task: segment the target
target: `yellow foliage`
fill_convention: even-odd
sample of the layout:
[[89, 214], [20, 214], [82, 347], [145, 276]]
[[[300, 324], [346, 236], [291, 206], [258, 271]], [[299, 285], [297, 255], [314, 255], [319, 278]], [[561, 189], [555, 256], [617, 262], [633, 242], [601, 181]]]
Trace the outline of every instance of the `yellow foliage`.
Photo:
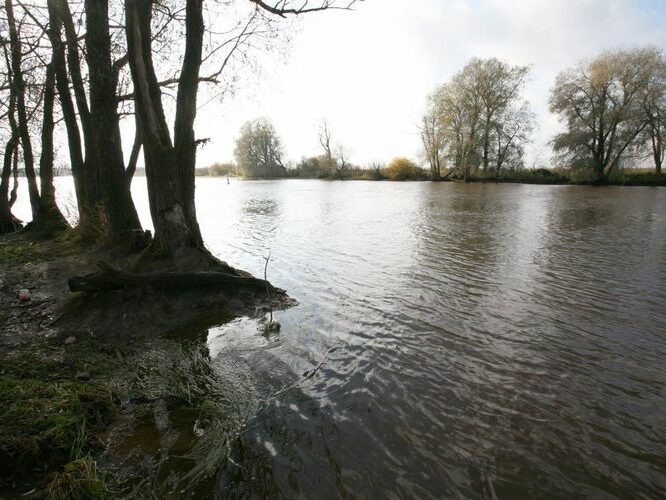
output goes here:
[[410, 159], [402, 157], [398, 157], [393, 159], [385, 169], [383, 174], [390, 180], [398, 181], [407, 180], [417, 180], [425, 178], [425, 172], [412, 161]]

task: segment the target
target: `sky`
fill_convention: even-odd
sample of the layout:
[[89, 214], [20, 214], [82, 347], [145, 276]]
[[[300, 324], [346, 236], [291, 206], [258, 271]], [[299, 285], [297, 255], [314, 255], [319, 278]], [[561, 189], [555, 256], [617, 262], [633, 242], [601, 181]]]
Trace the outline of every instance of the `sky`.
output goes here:
[[310, 14], [299, 19], [287, 53], [262, 58], [260, 73], [241, 82], [234, 95], [219, 102], [205, 103], [199, 111], [196, 127], [198, 137], [210, 137], [211, 141], [198, 153], [198, 167], [233, 160], [234, 141], [242, 124], [248, 120], [264, 117], [272, 121], [281, 137], [287, 160], [298, 161], [301, 157], [321, 154], [316, 129], [323, 118], [328, 122], [334, 142], [343, 145], [350, 154], [351, 161], [362, 166], [374, 161], [385, 162], [396, 156], [419, 158], [421, 149], [418, 128], [428, 93], [459, 71], [471, 57], [496, 57], [512, 64], [533, 65], [525, 96], [537, 117], [537, 129], [527, 155], [528, 166], [547, 166], [551, 157], [548, 142], [559, 129], [557, 118], [548, 112], [549, 93], [559, 72], [606, 49], [652, 45], [666, 49], [666, 0], [365, 0], [356, 4], [354, 12], [332, 11]]

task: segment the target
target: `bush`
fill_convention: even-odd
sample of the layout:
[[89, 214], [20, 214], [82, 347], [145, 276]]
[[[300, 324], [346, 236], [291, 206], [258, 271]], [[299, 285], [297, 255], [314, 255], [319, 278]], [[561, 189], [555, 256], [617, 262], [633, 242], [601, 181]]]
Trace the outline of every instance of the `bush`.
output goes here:
[[619, 173], [618, 177], [613, 179], [614, 183], [632, 186], [666, 186], [666, 173], [658, 174], [653, 171], [647, 171], [635, 170], [636, 171], [626, 170]]
[[419, 180], [424, 180], [428, 178], [428, 175], [425, 170], [419, 167], [412, 161], [406, 158], [399, 157], [392, 160], [384, 170], [383, 175], [388, 179], [394, 181]]
[[214, 164], [202, 170], [206, 170], [206, 173], [201, 175], [206, 175], [222, 177], [230, 177], [235, 176], [239, 173], [235, 164], [229, 163], [214, 163]]

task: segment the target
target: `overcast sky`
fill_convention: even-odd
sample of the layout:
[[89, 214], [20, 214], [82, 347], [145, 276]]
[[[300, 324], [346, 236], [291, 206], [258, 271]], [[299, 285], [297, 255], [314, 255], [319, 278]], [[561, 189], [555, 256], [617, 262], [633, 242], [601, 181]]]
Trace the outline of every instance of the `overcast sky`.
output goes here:
[[420, 150], [418, 124], [428, 92], [455, 74], [472, 57], [497, 57], [515, 64], [533, 64], [533, 70], [526, 96], [537, 116], [538, 128], [529, 155], [529, 163], [547, 164], [551, 154], [546, 144], [558, 128], [557, 120], [548, 113], [547, 104], [550, 89], [558, 72], [607, 48], [630, 47], [648, 44], [666, 48], [666, 0], [366, 0], [358, 4], [353, 12], [327, 12], [303, 16], [286, 57], [275, 56], [263, 63], [263, 72], [239, 88], [234, 96], [219, 104], [208, 104], [200, 109], [197, 124], [198, 136], [213, 139], [199, 154], [198, 166], [233, 160], [234, 140], [243, 121], [260, 117], [270, 118], [281, 136], [288, 160], [319, 154], [316, 129], [321, 118], [327, 118], [335, 141], [343, 144], [350, 150], [352, 161], [362, 165], [374, 160], [385, 161], [399, 155], [417, 158]]

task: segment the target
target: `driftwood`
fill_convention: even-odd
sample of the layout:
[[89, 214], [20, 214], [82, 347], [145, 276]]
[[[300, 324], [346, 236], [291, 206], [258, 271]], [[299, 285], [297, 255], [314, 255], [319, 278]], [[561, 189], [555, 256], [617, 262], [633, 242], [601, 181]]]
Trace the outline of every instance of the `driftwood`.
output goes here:
[[236, 276], [228, 273], [207, 271], [181, 272], [166, 272], [132, 273], [115, 268], [103, 262], [98, 262], [100, 271], [96, 273], [70, 278], [67, 283], [71, 292], [91, 292], [148, 287], [154, 287], [162, 289], [186, 289], [210, 287], [217, 288], [232, 286], [266, 289], [273, 288], [266, 280], [250, 277]]

